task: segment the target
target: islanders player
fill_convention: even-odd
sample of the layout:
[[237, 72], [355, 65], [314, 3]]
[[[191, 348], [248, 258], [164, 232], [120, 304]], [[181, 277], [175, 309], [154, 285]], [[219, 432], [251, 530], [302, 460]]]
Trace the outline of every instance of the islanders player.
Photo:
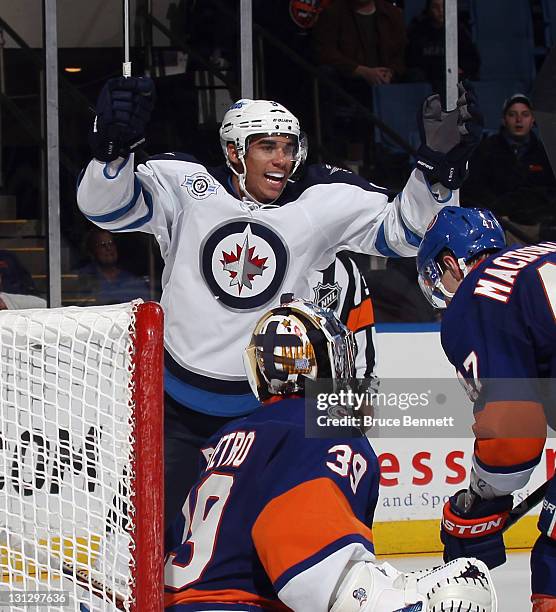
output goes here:
[[[534, 468], [540, 462], [546, 435], [546, 398], [550, 396], [550, 382], [556, 375], [556, 243], [547, 241], [535, 245], [506, 247], [504, 233], [491, 211], [447, 206], [433, 219], [422, 241], [417, 258], [419, 281], [423, 292], [435, 307], [448, 307], [442, 319], [441, 338], [443, 348], [474, 403], [476, 439], [469, 487], [455, 494], [444, 506], [441, 534], [445, 561], [470, 554], [482, 560], [491, 568], [503, 563], [506, 559], [502, 531], [513, 502], [512, 492], [526, 485]], [[556, 610], [556, 534], [555, 522], [556, 484], [551, 481], [538, 523], [540, 534], [531, 554], [533, 611], [540, 612]]]
[[265, 313], [257, 323], [243, 361], [254, 393], [264, 404], [252, 414], [228, 423], [208, 442], [200, 475], [167, 539], [168, 552], [165, 564], [166, 608], [176, 612], [231, 610], [293, 610], [297, 612], [398, 612], [475, 610], [496, 611], [496, 596], [485, 564], [474, 559], [461, 559], [436, 569], [407, 575], [375, 559], [371, 527], [378, 496], [379, 468], [375, 455], [366, 437], [339, 439], [305, 438], [305, 416], [304, 385], [306, 379], [327, 378], [337, 380], [353, 377], [355, 357], [354, 337], [332, 311], [302, 300], [294, 300], [290, 293], [280, 305]]

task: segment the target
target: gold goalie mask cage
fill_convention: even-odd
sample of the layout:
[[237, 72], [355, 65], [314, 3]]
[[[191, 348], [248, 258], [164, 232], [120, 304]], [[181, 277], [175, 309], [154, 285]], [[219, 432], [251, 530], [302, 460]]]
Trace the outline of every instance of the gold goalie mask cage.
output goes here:
[[263, 315], [256, 325], [249, 344], [244, 353], [244, 364], [250, 385], [257, 398], [262, 401], [273, 395], [285, 395], [295, 393], [303, 393], [306, 379], [328, 378], [334, 380], [347, 380], [354, 376], [355, 368], [356, 346], [352, 332], [343, 325], [334, 312], [302, 299], [294, 299], [289, 293], [282, 297], [282, 304]]

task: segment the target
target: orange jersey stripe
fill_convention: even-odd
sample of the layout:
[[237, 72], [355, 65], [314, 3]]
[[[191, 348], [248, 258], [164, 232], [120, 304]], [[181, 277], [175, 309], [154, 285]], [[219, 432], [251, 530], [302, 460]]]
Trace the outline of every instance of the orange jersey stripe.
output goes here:
[[269, 600], [246, 591], [232, 589], [216, 590], [206, 590], [188, 589], [184, 591], [176, 593], [166, 593], [164, 604], [165, 608], [180, 604], [188, 604], [201, 602], [212, 603], [230, 603], [247, 604], [261, 607], [267, 610], [282, 612], [291, 610], [279, 601]]
[[352, 309], [349, 313], [346, 326], [354, 333], [366, 327], [374, 324], [374, 312], [371, 299], [366, 297], [359, 306]]
[[531, 601], [533, 605], [532, 612], [556, 612], [556, 597], [549, 595], [543, 595], [533, 594], [531, 597]]
[[252, 529], [252, 535], [260, 560], [273, 583], [287, 570], [317, 553], [328, 545], [345, 536], [353, 534], [361, 535], [372, 542], [372, 532], [367, 526], [356, 518], [344, 494], [335, 482], [328, 478], [323, 477], [303, 483], [284, 493], [267, 504], [257, 519]]
[[475, 445], [475, 454], [482, 463], [491, 466], [508, 467], [534, 461], [542, 452], [546, 437], [546, 419], [542, 405], [536, 402], [514, 401], [488, 402], [484, 409], [475, 415], [475, 422], [473, 429], [477, 439]]

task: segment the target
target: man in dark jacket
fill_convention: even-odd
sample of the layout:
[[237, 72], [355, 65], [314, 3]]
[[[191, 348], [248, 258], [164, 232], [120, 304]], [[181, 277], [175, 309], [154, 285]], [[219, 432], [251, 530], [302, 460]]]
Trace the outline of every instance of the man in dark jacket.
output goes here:
[[[444, 0], [428, 0], [424, 11], [412, 21], [408, 29], [408, 44], [406, 52], [407, 64], [406, 78], [411, 81], [426, 81], [430, 82], [434, 91], [442, 91], [445, 78], [445, 55]], [[458, 80], [468, 79], [477, 80], [479, 72], [480, 60], [478, 50], [472, 41], [470, 33], [463, 23], [458, 21]]]
[[313, 35], [317, 60], [320, 64], [334, 67], [344, 76], [362, 79], [372, 85], [389, 83], [403, 74], [405, 70], [404, 55], [406, 40], [405, 28], [402, 11], [385, 0], [337, 0], [323, 10], [313, 29]]
[[7, 250], [0, 250], [0, 290], [8, 293], [37, 295], [37, 290], [31, 275], [27, 269], [23, 266], [15, 254]]
[[[402, 11], [385, 0], [336, 0], [322, 11], [313, 28], [314, 51], [317, 63], [327, 68], [340, 86], [371, 111], [372, 97], [371, 86], [387, 84], [400, 79], [406, 69], [404, 59], [406, 40], [405, 26]], [[331, 107], [325, 110], [331, 117], [325, 124], [331, 126], [332, 133], [324, 136], [333, 151], [337, 145], [337, 134], [346, 134], [348, 141], [347, 151], [337, 153], [347, 159], [350, 167], [355, 170], [354, 166], [362, 162], [364, 155], [364, 146], [370, 144], [372, 129], [355, 105], [348, 105], [342, 100], [335, 100], [333, 91], [323, 94]]]
[[531, 101], [524, 94], [516, 94], [505, 101], [503, 106], [502, 123], [499, 133], [486, 138], [477, 149], [470, 162], [470, 174], [462, 189], [462, 202], [464, 206], [488, 206], [497, 216], [507, 217], [515, 223], [529, 225], [554, 225], [556, 221], [556, 181], [543, 145], [533, 131], [534, 119]]

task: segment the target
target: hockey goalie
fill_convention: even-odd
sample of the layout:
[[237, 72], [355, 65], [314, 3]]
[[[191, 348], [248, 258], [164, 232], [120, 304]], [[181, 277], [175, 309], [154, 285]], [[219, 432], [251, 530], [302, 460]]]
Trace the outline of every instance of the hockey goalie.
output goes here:
[[379, 466], [376, 456], [366, 436], [332, 440], [305, 437], [305, 381], [321, 378], [339, 380], [353, 377], [356, 348], [352, 335], [333, 312], [289, 295], [285, 296], [281, 305], [265, 313], [256, 325], [244, 358], [248, 379], [262, 406], [251, 415], [228, 423], [208, 442], [200, 475], [173, 526], [168, 530], [165, 569], [165, 607], [173, 612], [213, 611], [292, 610], [299, 612], [493, 612], [497, 611], [496, 595], [486, 564], [473, 558], [461, 558], [434, 569], [406, 574], [375, 558], [371, 526], [378, 498]]

